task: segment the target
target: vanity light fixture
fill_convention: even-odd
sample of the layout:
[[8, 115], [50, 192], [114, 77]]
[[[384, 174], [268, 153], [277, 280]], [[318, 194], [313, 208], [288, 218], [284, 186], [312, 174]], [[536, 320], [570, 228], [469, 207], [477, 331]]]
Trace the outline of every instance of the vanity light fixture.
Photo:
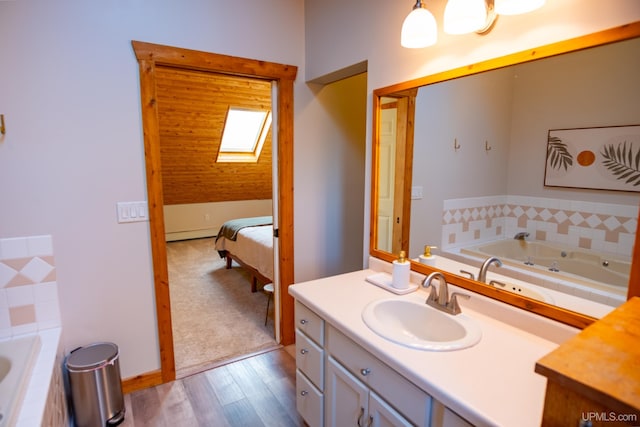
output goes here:
[[435, 18], [423, 5], [421, 0], [417, 0], [412, 10], [403, 22], [401, 33], [401, 46], [408, 48], [421, 48], [430, 46], [436, 43], [437, 39], [437, 24]]
[[[444, 12], [444, 31], [449, 34], [465, 34], [475, 32], [479, 34], [484, 34], [491, 30], [495, 23], [498, 15], [515, 15], [529, 12], [539, 8], [545, 4], [545, 0], [448, 0]], [[417, 0], [412, 10], [404, 21], [401, 34], [401, 46], [409, 48], [421, 48], [431, 46], [437, 42], [437, 24], [435, 18], [424, 6], [422, 0]]]
[[455, 35], [464, 34], [475, 32], [482, 34], [490, 29], [495, 21], [496, 17], [493, 6], [494, 0], [449, 0], [445, 8], [444, 15], [444, 23], [443, 28], [446, 33]]
[[526, 13], [530, 12], [537, 9], [541, 7], [545, 4], [545, 0], [495, 0], [495, 10], [497, 14], [506, 15], [514, 15]]

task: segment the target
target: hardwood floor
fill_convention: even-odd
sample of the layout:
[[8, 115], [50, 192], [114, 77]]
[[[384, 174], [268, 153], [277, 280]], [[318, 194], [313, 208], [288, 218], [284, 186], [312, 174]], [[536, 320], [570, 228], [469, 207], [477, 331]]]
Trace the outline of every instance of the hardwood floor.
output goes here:
[[127, 427], [224, 426], [274, 427], [301, 426], [305, 425], [296, 410], [295, 381], [295, 358], [290, 354], [291, 349], [280, 349], [253, 356], [169, 383], [125, 395], [126, 417], [121, 426]]

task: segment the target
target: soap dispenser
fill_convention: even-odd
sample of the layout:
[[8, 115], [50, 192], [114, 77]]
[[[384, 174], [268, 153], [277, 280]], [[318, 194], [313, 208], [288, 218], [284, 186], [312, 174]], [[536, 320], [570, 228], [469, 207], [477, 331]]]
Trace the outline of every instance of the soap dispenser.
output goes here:
[[410, 262], [407, 260], [405, 251], [400, 251], [398, 259], [393, 261], [392, 280], [392, 286], [397, 289], [406, 289], [409, 287], [410, 275]]
[[435, 266], [436, 260], [436, 256], [432, 255], [431, 253], [431, 249], [435, 249], [438, 247], [427, 245], [425, 245], [423, 254], [419, 256], [419, 262], [422, 264], [431, 266]]

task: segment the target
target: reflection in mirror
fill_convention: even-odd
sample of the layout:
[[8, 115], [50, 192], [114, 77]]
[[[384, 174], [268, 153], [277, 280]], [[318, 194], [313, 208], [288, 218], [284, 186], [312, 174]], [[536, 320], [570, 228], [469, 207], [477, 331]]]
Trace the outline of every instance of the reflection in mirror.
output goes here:
[[[544, 178], [549, 130], [556, 129], [640, 125], [640, 111], [637, 107], [640, 91], [637, 75], [640, 64], [640, 38], [610, 44], [422, 86], [415, 97], [415, 120], [412, 173], [408, 187], [390, 195], [393, 201], [411, 198], [410, 216], [402, 217], [410, 235], [404, 248], [415, 260], [426, 245], [439, 246], [439, 262], [436, 267], [458, 275], [477, 277], [478, 268], [484, 259], [495, 255], [503, 261], [502, 267], [491, 266], [487, 278], [497, 288], [594, 317], [600, 317], [626, 300], [638, 212], [638, 193], [578, 188], [544, 187]], [[383, 90], [378, 118], [380, 139], [378, 193], [382, 196], [382, 187], [391, 175], [380, 166], [391, 163], [392, 149], [383, 148], [383, 133], [394, 126], [385, 124], [389, 117], [402, 122], [403, 114], [385, 112], [385, 105], [393, 105], [399, 98]], [[377, 249], [396, 253], [400, 248], [387, 243], [394, 240], [395, 231], [380, 222], [382, 201], [378, 199]], [[640, 145], [640, 136], [628, 135], [628, 140]]]
[[415, 102], [416, 90], [408, 90], [394, 97], [382, 97], [380, 101], [379, 153], [378, 176], [377, 207], [376, 222], [378, 230], [376, 244], [378, 249], [397, 254], [408, 247], [411, 201], [402, 195], [410, 188], [410, 177], [405, 173], [412, 168], [413, 135], [414, 131]]

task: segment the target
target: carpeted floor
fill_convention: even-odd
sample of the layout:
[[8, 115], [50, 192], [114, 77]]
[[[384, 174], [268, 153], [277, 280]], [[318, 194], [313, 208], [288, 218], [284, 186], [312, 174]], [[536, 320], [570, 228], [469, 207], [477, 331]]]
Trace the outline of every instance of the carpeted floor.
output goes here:
[[229, 360], [277, 346], [273, 336], [273, 311], [271, 311], [267, 325], [264, 326], [267, 295], [261, 291], [250, 293], [250, 276], [237, 265], [228, 271], [225, 267], [225, 262], [215, 250], [213, 237], [167, 243], [167, 257], [168, 261], [172, 320], [176, 369], [178, 378], [218, 365]]

